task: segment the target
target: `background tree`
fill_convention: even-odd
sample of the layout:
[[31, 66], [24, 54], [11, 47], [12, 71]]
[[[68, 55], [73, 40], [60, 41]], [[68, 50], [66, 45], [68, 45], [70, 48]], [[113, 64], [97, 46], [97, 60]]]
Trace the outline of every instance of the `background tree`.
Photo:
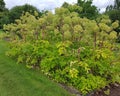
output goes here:
[[120, 0], [115, 0], [114, 3], [114, 5], [111, 5], [107, 6], [105, 14], [109, 15], [109, 16], [112, 21], [113, 22], [117, 20], [119, 21], [119, 27], [115, 29], [117, 33], [118, 39], [117, 39], [119, 43], [120, 41]]
[[119, 16], [120, 16], [119, 12], [120, 14], [119, 10], [120, 12], [120, 0], [115, 0], [114, 3], [114, 5], [111, 5], [107, 6], [106, 11], [106, 12], [110, 17], [112, 20], [112, 21], [119, 20], [120, 20]]
[[118, 10], [120, 9], [120, 0], [115, 0], [114, 3], [114, 8]]
[[0, 12], [3, 12], [5, 9], [5, 2], [2, 0], [0, 0]]
[[9, 13], [10, 24], [11, 23], [12, 23], [16, 20], [14, 19], [19, 19], [22, 14], [26, 12], [28, 12], [33, 15], [34, 15], [35, 10], [38, 14], [38, 16], [41, 16], [42, 14], [42, 12], [41, 12], [35, 7], [31, 5], [26, 4], [21, 6], [16, 6], [11, 9]]
[[98, 14], [99, 13], [96, 6], [92, 5], [92, 1], [94, 0], [78, 0], [77, 3], [77, 5], [82, 7], [83, 9], [81, 13], [79, 13], [81, 17], [88, 17], [86, 18], [92, 19], [96, 18], [96, 17]]
[[0, 0], [0, 30], [2, 28], [3, 24], [7, 24], [9, 22], [8, 19], [8, 15], [7, 17], [8, 11], [7, 7], [6, 9], [5, 6], [5, 2], [2, 0]]
[[62, 5], [62, 7], [67, 8], [71, 11], [73, 12], [77, 12], [78, 13], [80, 17], [87, 17], [89, 19], [95, 19], [97, 16], [99, 12], [98, 11], [96, 6], [92, 5], [92, 0], [78, 0], [77, 3], [78, 4], [72, 5], [71, 5], [66, 2]]

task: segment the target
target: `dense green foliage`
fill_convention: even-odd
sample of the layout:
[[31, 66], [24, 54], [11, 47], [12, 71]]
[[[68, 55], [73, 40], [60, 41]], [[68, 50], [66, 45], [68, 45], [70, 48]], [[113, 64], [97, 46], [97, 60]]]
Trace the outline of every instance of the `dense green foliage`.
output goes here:
[[66, 1], [62, 6], [63, 7], [69, 9], [70, 12], [76, 12], [80, 15], [79, 16], [83, 18], [84, 17], [91, 19], [94, 19], [98, 16], [99, 12], [96, 6], [92, 5], [92, 0], [77, 0], [77, 4], [72, 5], [67, 3]]
[[[113, 22], [117, 20], [119, 20], [119, 26], [120, 24], [120, 1], [119, 0], [115, 0], [114, 3], [114, 5], [107, 6], [106, 11], [105, 13], [109, 16], [112, 21]], [[117, 41], [120, 42], [120, 25], [119, 27], [115, 29], [117, 33], [117, 38], [118, 36]]]
[[98, 10], [96, 6], [92, 5], [93, 0], [77, 0], [77, 5], [82, 7], [82, 11], [83, 12], [79, 13], [81, 17], [86, 17], [90, 19], [95, 19], [98, 15]]
[[2, 0], [0, 0], [0, 12], [3, 12], [5, 9], [5, 2]]
[[60, 88], [58, 84], [56, 84], [53, 82], [49, 80], [44, 75], [37, 71], [28, 69], [21, 65], [16, 64], [16, 61], [6, 56], [5, 55], [6, 50], [9, 50], [8, 46], [8, 42], [5, 42], [0, 40], [0, 96], [70, 96], [64, 89]]
[[107, 6], [106, 11], [109, 11], [114, 9], [119, 10], [120, 8], [120, 1], [118, 0], [114, 0], [114, 5], [111, 5]]
[[8, 13], [8, 9], [6, 8], [5, 7], [5, 2], [2, 0], [0, 0], [0, 30], [2, 28], [3, 24], [8, 24], [8, 16], [7, 18]]
[[32, 15], [27, 12], [20, 19], [16, 20], [16, 22], [12, 24], [5, 25], [4, 28], [6, 31], [7, 36], [9, 36], [11, 50], [5, 54], [17, 60], [17, 63], [21, 63], [25, 64], [29, 68], [37, 68], [39, 67], [42, 72], [57, 82], [64, 83], [75, 87], [79, 90], [84, 94], [86, 94], [91, 91], [100, 89], [111, 83], [120, 81], [120, 71], [119, 66], [120, 58], [119, 54], [116, 58], [116, 54], [114, 54], [114, 51], [118, 51], [119, 49], [115, 43], [117, 36], [116, 32], [114, 30], [119, 26], [117, 21], [112, 23], [108, 16], [103, 15], [99, 17], [95, 20], [90, 20], [86, 18], [80, 18], [78, 13], [72, 12], [67, 8], [62, 8], [55, 9], [55, 15], [49, 12], [40, 18], [36, 18]]
[[12, 23], [16, 20], [14, 19], [18, 19], [22, 16], [23, 12], [25, 13], [26, 12], [30, 12], [33, 16], [35, 11], [37, 12], [40, 17], [42, 14], [37, 8], [31, 5], [26, 4], [21, 6], [16, 6], [9, 10], [9, 17], [10, 23]]

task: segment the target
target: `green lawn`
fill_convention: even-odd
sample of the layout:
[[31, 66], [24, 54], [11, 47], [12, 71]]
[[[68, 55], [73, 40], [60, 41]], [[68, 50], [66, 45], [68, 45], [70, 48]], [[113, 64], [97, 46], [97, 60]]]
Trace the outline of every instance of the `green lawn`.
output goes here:
[[7, 49], [7, 43], [4, 41], [0, 41], [0, 96], [71, 96], [65, 90], [60, 87], [55, 83], [51, 81], [39, 72], [37, 71], [28, 69], [22, 65], [17, 65], [15, 61], [6, 56], [5, 57], [5, 52]]

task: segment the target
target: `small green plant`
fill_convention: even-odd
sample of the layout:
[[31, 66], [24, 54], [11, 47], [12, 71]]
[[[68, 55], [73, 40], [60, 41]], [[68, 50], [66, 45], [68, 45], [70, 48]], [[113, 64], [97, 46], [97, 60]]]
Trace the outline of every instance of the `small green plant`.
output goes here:
[[110, 89], [108, 89], [103, 92], [108, 96], [110, 95]]

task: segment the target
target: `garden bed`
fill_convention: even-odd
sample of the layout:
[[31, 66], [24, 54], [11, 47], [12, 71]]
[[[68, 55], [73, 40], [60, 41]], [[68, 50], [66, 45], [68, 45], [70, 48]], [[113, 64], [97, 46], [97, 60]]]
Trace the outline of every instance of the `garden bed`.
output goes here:
[[120, 84], [114, 83], [116, 84], [109, 84], [111, 85], [106, 87], [100, 91], [97, 91], [93, 94], [89, 96], [120, 96]]
[[[115, 84], [111, 84], [108, 86], [107, 86], [104, 88], [98, 91], [98, 90], [94, 92], [92, 92], [86, 95], [89, 96], [120, 96], [120, 84], [116, 83]], [[76, 96], [82, 96], [82, 94], [76, 89], [74, 87], [68, 86], [64, 84], [60, 84], [60, 86], [61, 86], [65, 89], [70, 93], [75, 95]]]

